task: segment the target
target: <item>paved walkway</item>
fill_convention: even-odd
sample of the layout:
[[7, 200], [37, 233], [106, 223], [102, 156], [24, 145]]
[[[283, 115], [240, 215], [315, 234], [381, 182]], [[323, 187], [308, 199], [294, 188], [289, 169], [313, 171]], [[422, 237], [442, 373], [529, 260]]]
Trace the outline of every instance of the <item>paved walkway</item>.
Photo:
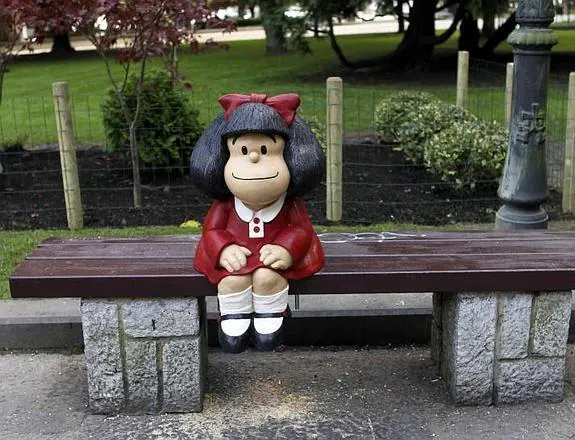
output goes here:
[[567, 397], [561, 404], [531, 404], [501, 407], [457, 407], [450, 403], [441, 379], [435, 374], [427, 348], [374, 349], [312, 349], [290, 348], [280, 353], [247, 352], [240, 355], [229, 355], [216, 351], [210, 351], [209, 385], [204, 412], [197, 414], [107, 417], [88, 414], [86, 410], [86, 380], [82, 355], [42, 354], [0, 354], [0, 438], [4, 440], [151, 440], [218, 439], [222, 438], [237, 439], [419, 439], [476, 440], [509, 439], [558, 440], [575, 438], [575, 397], [572, 382], [575, 377], [575, 346], [569, 346]]
[[[215, 42], [224, 42], [254, 40], [261, 40], [265, 39], [265, 34], [262, 27], [257, 26], [251, 27], [243, 27], [233, 32], [223, 32], [216, 30], [199, 31], [197, 34], [200, 42], [204, 42], [209, 39]], [[334, 27], [336, 35], [355, 35], [379, 33], [388, 33], [397, 31], [397, 24], [395, 20], [390, 18], [386, 18], [372, 22], [346, 23]], [[77, 50], [94, 50], [93, 45], [87, 41], [82, 39], [72, 39], [72, 46]], [[35, 47], [33, 54], [49, 52], [51, 45], [51, 41], [48, 41], [43, 44]], [[436, 21], [436, 27], [438, 30], [443, 29], [447, 29], [451, 23], [451, 19], [441, 19]], [[27, 55], [29, 52], [22, 52], [21, 55]], [[309, 32], [307, 36], [313, 36]]]

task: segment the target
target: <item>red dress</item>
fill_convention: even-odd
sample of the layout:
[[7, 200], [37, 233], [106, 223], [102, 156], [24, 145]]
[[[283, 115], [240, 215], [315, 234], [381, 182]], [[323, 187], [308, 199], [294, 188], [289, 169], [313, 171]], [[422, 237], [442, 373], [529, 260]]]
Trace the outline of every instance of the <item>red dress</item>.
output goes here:
[[[300, 279], [310, 276], [322, 269], [324, 262], [324, 254], [319, 240], [313, 228], [302, 200], [296, 197], [288, 197], [276, 207], [280, 212], [263, 215], [261, 219], [233, 197], [225, 201], [214, 201], [204, 221], [202, 236], [197, 247], [194, 262], [195, 270], [207, 276], [211, 283], [216, 284], [225, 276], [250, 274], [258, 268], [266, 267], [259, 259], [259, 252], [262, 246], [269, 244], [279, 245], [289, 252], [293, 261], [289, 269], [276, 271], [288, 279]], [[218, 264], [220, 255], [225, 246], [236, 244], [251, 249], [252, 255], [247, 258], [247, 264], [242, 269], [230, 273]], [[246, 218], [248, 211], [252, 218]], [[238, 214], [238, 210], [243, 218]]]

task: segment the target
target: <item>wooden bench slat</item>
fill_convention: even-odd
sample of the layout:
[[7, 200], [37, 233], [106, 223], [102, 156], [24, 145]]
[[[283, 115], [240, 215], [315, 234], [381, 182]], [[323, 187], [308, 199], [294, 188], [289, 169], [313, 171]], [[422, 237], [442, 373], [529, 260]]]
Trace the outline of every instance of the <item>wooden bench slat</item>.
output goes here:
[[[557, 230], [513, 231], [497, 231], [429, 232], [382, 233], [386, 238], [386, 242], [398, 241], [439, 240], [443, 241], [480, 240], [538, 241], [561, 240], [568, 238], [573, 239], [573, 232]], [[60, 238], [56, 237], [45, 240], [39, 247], [63, 244], [74, 244], [81, 243], [88, 246], [97, 246], [102, 243], [184, 243], [197, 242], [200, 238], [195, 235], [167, 235], [165, 236], [133, 237], [109, 237], [80, 239], [76, 238]], [[357, 236], [356, 242], [374, 240], [376, 236], [381, 234], [373, 233], [360, 233], [356, 234], [340, 233], [325, 233], [319, 235], [323, 242], [336, 242], [338, 238], [342, 239]]]
[[[519, 272], [501, 271], [491, 271], [483, 277], [471, 277], [465, 272], [429, 272], [425, 273], [399, 272], [382, 274], [378, 273], [320, 273], [309, 279], [298, 281], [293, 281], [290, 285], [290, 294], [324, 294], [383, 293], [438, 292], [469, 292], [561, 291], [570, 290], [575, 284], [575, 272], [571, 270], [556, 270], [547, 274], [536, 270]], [[190, 273], [190, 274], [151, 276], [144, 275], [97, 277], [19, 277], [10, 279], [13, 297], [144, 297], [211, 296], [216, 295], [216, 289], [203, 277]]]
[[[409, 240], [399, 239], [380, 242], [357, 241], [348, 243], [323, 243], [326, 256], [346, 255], [351, 258], [360, 257], [379, 257], [387, 255], [474, 255], [497, 254], [501, 255], [510, 254], [570, 254], [575, 256], [575, 248], [571, 242], [567, 240], [541, 241], [535, 247], [532, 240], [510, 241], [503, 241], [498, 239], [488, 240], [435, 240], [436, 246], [432, 246], [431, 240]], [[49, 246], [40, 246], [28, 259], [48, 259], [119, 258], [123, 259], [128, 255], [133, 259], [166, 258], [193, 258], [197, 241], [170, 243], [168, 247], [163, 243], [152, 243], [138, 242], [120, 243], [100, 242], [98, 246], [81, 241], [65, 243], [54, 243]]]
[[[532, 231], [517, 233], [495, 231], [487, 232], [426, 233], [424, 237], [408, 234], [400, 238], [377, 241], [369, 241], [378, 235], [363, 234], [359, 236], [369, 240], [356, 240], [345, 243], [324, 243], [326, 254], [326, 264], [322, 272], [309, 279], [292, 283], [291, 293], [353, 293], [445, 291], [508, 291], [569, 290], [575, 287], [575, 234], [561, 231]], [[203, 276], [194, 272], [192, 262], [197, 236], [173, 236], [130, 239], [103, 239], [89, 240], [51, 239], [39, 246], [17, 269], [10, 280], [12, 297], [84, 296], [89, 297], [214, 295], [216, 290]], [[334, 239], [346, 235], [330, 234], [327, 238]]]
[[[468, 255], [419, 255], [398, 254], [394, 255], [382, 255], [377, 258], [351, 258], [345, 255], [333, 256], [327, 259], [322, 273], [340, 273], [371, 272], [378, 273], [409, 272], [413, 273], [428, 272], [454, 272], [463, 271], [468, 274], [502, 270], [512, 272], [535, 270], [575, 270], [573, 254], [514, 254], [512, 259], [502, 258], [500, 254]], [[191, 258], [122, 259], [121, 263], [114, 259], [56, 259], [52, 260], [34, 259], [24, 260], [12, 278], [25, 276], [48, 277], [56, 275], [67, 276], [106, 276], [106, 277], [138, 275], [185, 275], [194, 273]]]

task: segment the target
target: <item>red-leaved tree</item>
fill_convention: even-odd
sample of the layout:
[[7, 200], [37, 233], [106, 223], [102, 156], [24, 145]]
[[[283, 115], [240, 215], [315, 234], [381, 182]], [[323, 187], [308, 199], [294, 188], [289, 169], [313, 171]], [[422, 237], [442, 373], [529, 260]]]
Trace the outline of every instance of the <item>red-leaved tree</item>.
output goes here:
[[[141, 188], [139, 166], [139, 154], [137, 138], [138, 121], [141, 105], [141, 91], [148, 61], [152, 57], [163, 57], [172, 75], [177, 76], [177, 59], [174, 55], [178, 45], [187, 44], [197, 48], [197, 42], [193, 22], [205, 22], [207, 27], [217, 27], [232, 30], [233, 26], [230, 22], [219, 20], [207, 1], [169, 0], [13, 0], [20, 5], [21, 20], [34, 29], [34, 42], [41, 42], [49, 32], [63, 33], [72, 29], [81, 34], [92, 43], [105, 64], [105, 70], [122, 110], [129, 132], [130, 153], [133, 177], [133, 204], [135, 208], [141, 208]], [[129, 75], [135, 69], [139, 79], [136, 91], [136, 105], [134, 110], [127, 106], [124, 91]], [[121, 67], [122, 76], [115, 76], [112, 71], [112, 62], [117, 62]]]
[[20, 51], [30, 48], [30, 42], [22, 40], [21, 35], [23, 23], [22, 19], [23, 11], [27, 11], [29, 6], [33, 4], [35, 0], [0, 0], [0, 104], [2, 101], [3, 93], [4, 77], [8, 69], [8, 65]]

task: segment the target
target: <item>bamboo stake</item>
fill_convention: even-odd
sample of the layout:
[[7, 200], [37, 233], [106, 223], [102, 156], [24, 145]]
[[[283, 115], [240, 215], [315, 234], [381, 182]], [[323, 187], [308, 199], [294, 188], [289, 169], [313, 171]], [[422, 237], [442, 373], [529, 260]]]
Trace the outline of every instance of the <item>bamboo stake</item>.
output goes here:
[[70, 105], [69, 91], [67, 82], [55, 82], [52, 87], [58, 134], [62, 175], [68, 225], [69, 229], [81, 229], [83, 226], [83, 214], [76, 156], [73, 121]]
[[469, 74], [469, 51], [459, 51], [458, 54], [457, 85], [456, 105], [461, 108], [466, 109], [468, 105]]
[[512, 99], [513, 83], [514, 67], [514, 63], [510, 62], [506, 66], [505, 105], [505, 126], [508, 130], [511, 125], [511, 113]]
[[571, 72], [569, 76], [568, 101], [567, 112], [565, 150], [564, 172], [563, 191], [562, 205], [564, 213], [573, 213], [575, 202], [575, 72]]
[[327, 192], [326, 197], [327, 207], [326, 205], [327, 220], [339, 222], [342, 217], [342, 157], [343, 135], [343, 80], [339, 77], [329, 77], [326, 82], [327, 110], [327, 164], [326, 187]]

